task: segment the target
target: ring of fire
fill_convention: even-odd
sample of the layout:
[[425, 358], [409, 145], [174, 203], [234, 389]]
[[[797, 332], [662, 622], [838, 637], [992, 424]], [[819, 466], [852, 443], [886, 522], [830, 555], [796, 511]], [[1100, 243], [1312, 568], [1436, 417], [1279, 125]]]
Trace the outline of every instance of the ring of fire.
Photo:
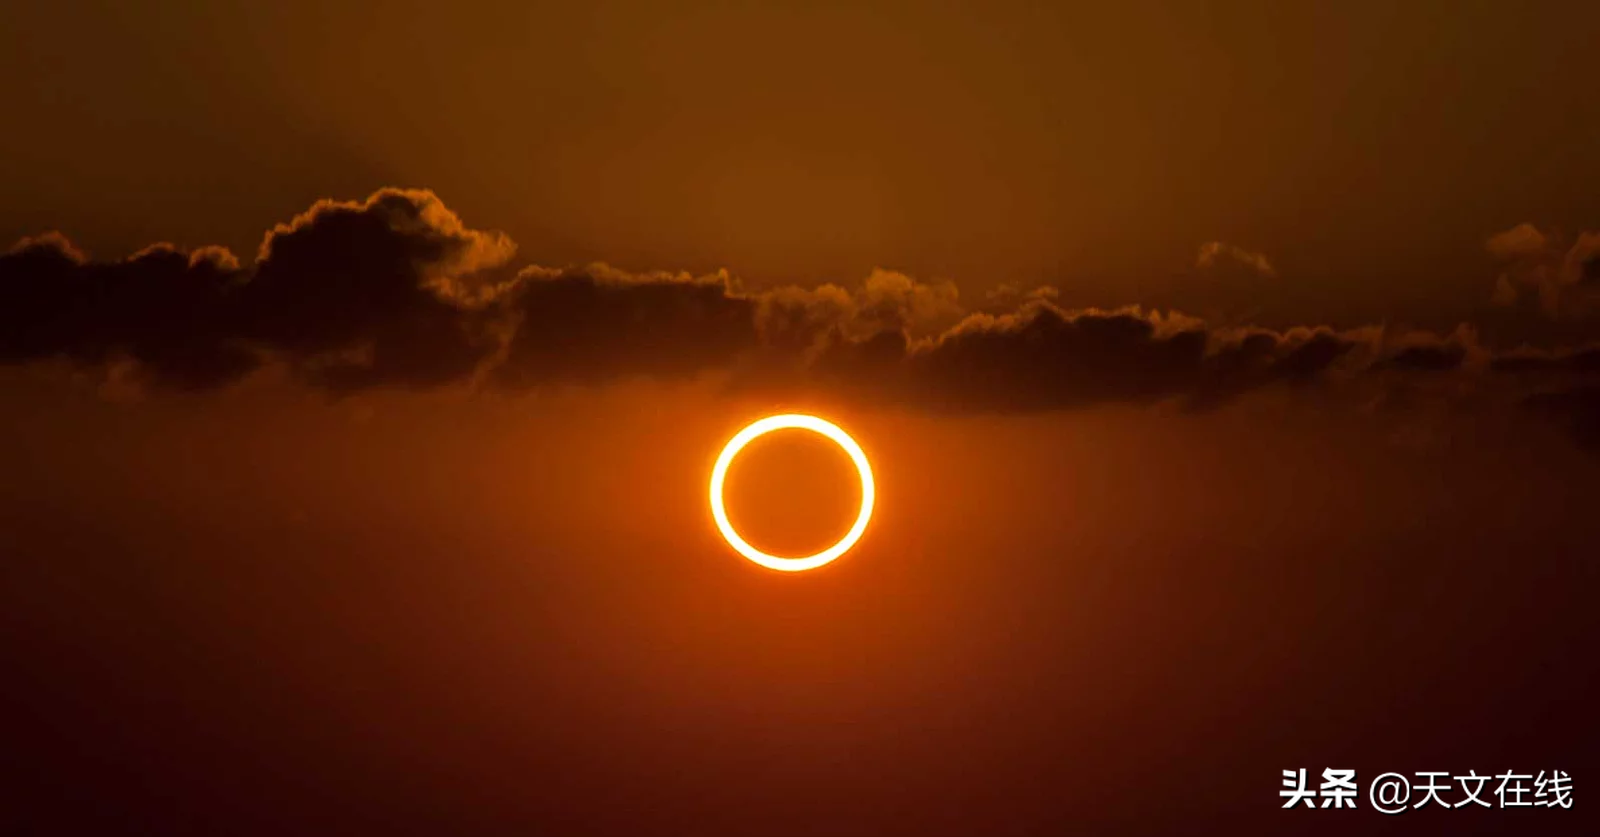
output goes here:
[[[730, 546], [750, 561], [774, 570], [792, 572], [814, 569], [833, 561], [854, 546], [866, 529], [872, 513], [875, 500], [875, 485], [870, 465], [862, 448], [841, 428], [821, 418], [803, 414], [785, 414], [771, 416], [755, 421], [741, 430], [726, 444], [713, 468], [710, 484], [710, 503], [716, 525]], [[861, 481], [862, 495], [858, 515], [848, 532], [830, 547], [812, 555], [798, 558], [784, 558], [768, 554], [752, 546], [739, 535], [728, 518], [724, 502], [724, 487], [728, 469], [736, 455], [753, 440], [770, 432], [784, 429], [805, 429], [819, 434], [839, 445], [852, 459]]]

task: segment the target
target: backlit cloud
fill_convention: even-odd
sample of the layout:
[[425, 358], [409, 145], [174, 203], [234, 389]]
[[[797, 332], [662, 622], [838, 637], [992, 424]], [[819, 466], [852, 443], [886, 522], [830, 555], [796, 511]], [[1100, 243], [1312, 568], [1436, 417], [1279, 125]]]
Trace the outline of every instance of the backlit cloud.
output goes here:
[[1572, 238], [1542, 232], [1531, 224], [1525, 223], [1492, 236], [1486, 244], [1489, 253], [1502, 264], [1502, 271], [1497, 278], [1493, 298], [1496, 304], [1508, 306], [1531, 304], [1548, 317], [1562, 319], [1586, 318], [1600, 313], [1600, 232], [1583, 232]]
[[1196, 266], [1201, 269], [1234, 267], [1246, 269], [1261, 276], [1270, 277], [1276, 276], [1276, 271], [1265, 254], [1218, 241], [1211, 241], [1200, 245], [1196, 260]]
[[[878, 269], [853, 288], [833, 284], [748, 291], [730, 274], [633, 273], [606, 266], [512, 268], [515, 245], [503, 234], [470, 228], [430, 191], [384, 189], [361, 201], [324, 201], [266, 234], [252, 265], [219, 248], [183, 249], [158, 244], [119, 261], [93, 261], [58, 233], [25, 240], [0, 257], [0, 364], [60, 361], [101, 372], [131, 368], [147, 388], [201, 391], [234, 383], [265, 364], [282, 365], [311, 387], [342, 393], [377, 387], [421, 388], [483, 384], [512, 391], [554, 385], [590, 385], [631, 378], [685, 379], [718, 372], [738, 387], [805, 388], [851, 398], [942, 411], [1035, 411], [1114, 403], [1170, 402], [1201, 410], [1264, 389], [1457, 376], [1449, 391], [1469, 390], [1482, 379], [1526, 384], [1524, 395], [1546, 412], [1581, 413], [1593, 399], [1580, 395], [1600, 371], [1595, 346], [1544, 349], [1484, 347], [1470, 326], [1445, 334], [1377, 327], [1338, 330], [1313, 323], [1279, 329], [1213, 323], [1175, 312], [1062, 308], [1048, 290], [999, 289], [977, 310], [964, 307], [954, 286]], [[1490, 239], [1490, 252], [1509, 264], [1503, 281], [1564, 305], [1600, 284], [1600, 235], [1586, 234], [1565, 245], [1525, 224]], [[1201, 264], [1231, 263], [1268, 275], [1273, 268], [1261, 254], [1214, 242], [1200, 249]]]

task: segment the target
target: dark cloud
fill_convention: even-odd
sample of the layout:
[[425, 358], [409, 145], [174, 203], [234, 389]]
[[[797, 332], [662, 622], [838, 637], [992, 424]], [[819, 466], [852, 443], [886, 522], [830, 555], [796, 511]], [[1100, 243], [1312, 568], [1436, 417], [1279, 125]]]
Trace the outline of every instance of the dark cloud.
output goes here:
[[[268, 232], [249, 267], [218, 247], [187, 251], [161, 244], [113, 262], [93, 261], [58, 234], [26, 240], [0, 258], [0, 363], [64, 360], [92, 369], [127, 371], [152, 387], [203, 391], [236, 381], [264, 363], [282, 364], [312, 386], [340, 393], [375, 387], [432, 387], [483, 381], [506, 390], [637, 378], [684, 379], [710, 372], [727, 373], [733, 387], [809, 392], [942, 411], [1039, 411], [1109, 403], [1172, 403], [1203, 410], [1262, 389], [1355, 381], [1448, 380], [1420, 391], [1463, 392], [1487, 369], [1503, 380], [1537, 379], [1544, 391], [1572, 391], [1600, 371], [1600, 348], [1490, 350], [1467, 327], [1445, 335], [1374, 327], [1342, 331], [1316, 325], [1276, 330], [1203, 321], [1176, 313], [1062, 308], [1045, 292], [990, 294], [986, 303], [1013, 309], [975, 313], [963, 307], [955, 287], [878, 269], [854, 289], [831, 285], [746, 292], [732, 276], [626, 272], [602, 265], [562, 269], [509, 266], [516, 246], [502, 234], [470, 229], [430, 191], [385, 189], [360, 202], [325, 201]], [[1591, 235], [1567, 246], [1527, 225], [1492, 238], [1489, 248], [1528, 283], [1556, 268], [1565, 286], [1592, 282]], [[1203, 263], [1226, 259], [1269, 267], [1259, 255], [1219, 245], [1201, 250]], [[1538, 396], [1528, 405], [1575, 414], [1560, 396]]]
[[1466, 355], [1460, 346], [1442, 345], [1414, 346], [1401, 350], [1388, 359], [1388, 364], [1393, 368], [1420, 371], [1450, 371], [1459, 367]]
[[630, 377], [685, 378], [727, 365], [729, 359], [757, 345], [753, 300], [734, 294], [726, 274], [699, 278], [669, 274], [635, 275], [596, 266], [582, 270], [524, 270], [502, 300], [513, 326], [502, 359], [493, 371], [494, 382], [507, 387], [527, 387], [551, 383], [589, 384]]
[[1600, 346], [1551, 351], [1528, 349], [1520, 349], [1507, 352], [1493, 358], [1489, 366], [1495, 371], [1507, 373], [1576, 373], [1581, 374], [1600, 373]]
[[207, 389], [236, 381], [269, 356], [288, 362], [309, 381], [333, 390], [349, 390], [378, 385], [435, 385], [462, 379], [495, 348], [482, 324], [486, 316], [463, 279], [509, 259], [514, 247], [501, 235], [466, 230], [430, 191], [384, 189], [363, 202], [325, 201], [266, 235], [254, 266], [246, 271], [225, 249], [204, 248], [187, 253], [169, 245], [156, 245], [119, 262], [91, 262], [59, 234], [23, 241], [0, 261], [0, 360], [16, 362], [57, 358], [95, 367], [131, 360], [140, 379], [160, 388]]
[[1290, 331], [1286, 351], [1269, 365], [1267, 381], [1283, 380], [1294, 383], [1305, 383], [1317, 377], [1335, 361], [1342, 357], [1357, 345], [1357, 341], [1334, 333], [1327, 329], [1314, 329], [1307, 332]]
[[1223, 338], [1223, 344], [1212, 357], [1209, 367], [1188, 399], [1188, 407], [1200, 409], [1218, 406], [1242, 394], [1279, 383], [1294, 386], [1312, 383], [1359, 344], [1357, 339], [1323, 328], [1292, 330], [1282, 333], [1256, 329], [1245, 330]]
[[383, 190], [361, 203], [325, 201], [265, 236], [253, 277], [240, 291], [241, 333], [286, 355], [311, 378], [333, 389], [346, 390], [382, 385], [438, 386], [468, 377], [495, 348], [469, 277], [506, 262], [515, 247], [504, 235], [468, 230], [430, 191]]
[[869, 344], [877, 353], [855, 364], [834, 361], [833, 368], [888, 375], [887, 380], [862, 382], [867, 387], [885, 386], [898, 397], [941, 410], [1038, 410], [1070, 407], [1109, 401], [1146, 402], [1179, 393], [1199, 377], [1205, 361], [1207, 336], [1203, 329], [1185, 324], [1174, 325], [1133, 312], [1073, 314], [1037, 301], [1018, 314], [999, 317], [975, 315], [933, 340], [911, 345], [896, 368], [887, 362], [886, 343]]
[[91, 262], [62, 236], [53, 235], [25, 241], [0, 258], [0, 361], [15, 363], [62, 357], [82, 365], [108, 366], [124, 360], [133, 362], [145, 381], [160, 387], [193, 390], [208, 389], [239, 378], [257, 365], [253, 354], [241, 345], [231, 324], [232, 298], [242, 278], [236, 259], [225, 250], [210, 247], [186, 254], [168, 245], [157, 245], [112, 264]]
[[1459, 339], [1435, 339], [1424, 337], [1419, 339], [1413, 339], [1391, 351], [1379, 364], [1382, 368], [1419, 372], [1449, 372], [1460, 368], [1467, 357], [1469, 346]]

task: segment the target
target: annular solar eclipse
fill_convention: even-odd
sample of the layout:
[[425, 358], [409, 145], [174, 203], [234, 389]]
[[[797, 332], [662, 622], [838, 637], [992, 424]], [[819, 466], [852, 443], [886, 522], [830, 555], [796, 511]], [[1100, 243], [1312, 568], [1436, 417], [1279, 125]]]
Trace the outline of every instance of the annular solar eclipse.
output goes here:
[[[836, 425], [819, 417], [803, 414], [781, 414], [760, 419], [746, 426], [731, 438], [723, 449], [712, 470], [709, 495], [713, 517], [720, 532], [732, 548], [752, 562], [777, 571], [794, 572], [814, 569], [835, 560], [853, 547], [864, 533], [872, 514], [875, 498], [875, 485], [870, 465], [862, 448], [843, 430]], [[729, 467], [740, 451], [752, 441], [768, 433], [786, 429], [803, 429], [822, 435], [837, 444], [849, 455], [859, 475], [862, 490], [859, 512], [848, 532], [833, 545], [812, 555], [800, 557], [781, 557], [766, 553], [749, 544], [736, 530], [730, 521], [724, 504], [724, 486]]]

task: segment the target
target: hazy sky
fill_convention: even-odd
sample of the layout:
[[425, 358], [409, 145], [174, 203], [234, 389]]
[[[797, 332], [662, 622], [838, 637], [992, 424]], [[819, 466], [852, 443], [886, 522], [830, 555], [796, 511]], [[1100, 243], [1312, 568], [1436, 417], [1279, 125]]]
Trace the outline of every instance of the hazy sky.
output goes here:
[[[0, 832], [51, 835], [742, 835], [1579, 834], [1600, 768], [1595, 686], [1600, 394], [1599, 3], [982, 3], [70, 2], [7, 4], [0, 23], [0, 751], [27, 769]], [[854, 434], [874, 464], [878, 506], [860, 544], [815, 573], [772, 573], [738, 557], [717, 534], [705, 493], [715, 455], [740, 426], [780, 410], [817, 412]], [[1284, 769], [1384, 771], [1569, 772], [1580, 810], [1281, 811]], [[730, 471], [729, 513], [752, 543], [786, 555], [820, 548], [850, 525], [861, 489], [830, 446], [767, 439]]]
[[0, 232], [8, 238], [58, 227], [105, 257], [160, 239], [253, 251], [261, 230], [323, 197], [358, 198], [383, 185], [431, 187], [472, 226], [505, 229], [539, 263], [603, 260], [632, 269], [728, 269], [756, 281], [854, 281], [876, 266], [955, 281], [975, 294], [998, 282], [1060, 284], [1069, 298], [1095, 304], [1148, 303], [1191, 286], [1197, 247], [1215, 239], [1266, 254], [1280, 273], [1278, 293], [1323, 318], [1462, 313], [1487, 302], [1496, 276], [1484, 240], [1523, 221], [1575, 232], [1600, 217], [1600, 109], [1592, 105], [1592, 48], [1600, 11], [1584, 3], [778, 3], [414, 3], [127, 4], [68, 2], [12, 4], [0, 41], [0, 92], [12, 127], [0, 134]]

